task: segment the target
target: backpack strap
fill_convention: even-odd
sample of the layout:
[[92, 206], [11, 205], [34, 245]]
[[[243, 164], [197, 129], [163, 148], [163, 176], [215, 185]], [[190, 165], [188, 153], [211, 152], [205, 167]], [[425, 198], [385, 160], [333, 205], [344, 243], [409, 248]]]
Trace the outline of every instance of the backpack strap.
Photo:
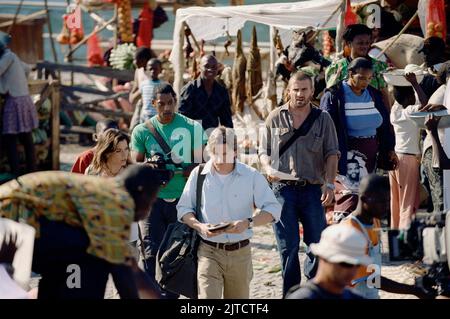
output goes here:
[[202, 188], [206, 175], [201, 173], [203, 170], [205, 166], [205, 164], [201, 164], [200, 163], [197, 177], [196, 192], [196, 209], [195, 213], [197, 218], [200, 215], [201, 207], [202, 192]]

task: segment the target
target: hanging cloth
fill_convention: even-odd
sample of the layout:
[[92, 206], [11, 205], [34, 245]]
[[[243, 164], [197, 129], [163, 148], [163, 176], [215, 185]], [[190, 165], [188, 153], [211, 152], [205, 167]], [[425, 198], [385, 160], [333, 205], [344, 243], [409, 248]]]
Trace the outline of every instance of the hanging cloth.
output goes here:
[[352, 1], [348, 0], [346, 2], [346, 9], [344, 21], [345, 27], [352, 24], [357, 24], [358, 22], [358, 18], [357, 14], [352, 11], [351, 2]]
[[137, 47], [141, 47], [141, 46], [150, 48], [153, 34], [153, 10], [149, 9], [148, 3], [145, 3], [140, 13], [139, 18], [139, 27], [136, 42]]
[[103, 66], [104, 62], [103, 57], [103, 53], [99, 43], [99, 38], [98, 40], [97, 34], [95, 34], [89, 38], [87, 42], [87, 58], [88, 64], [90, 67], [95, 66]]

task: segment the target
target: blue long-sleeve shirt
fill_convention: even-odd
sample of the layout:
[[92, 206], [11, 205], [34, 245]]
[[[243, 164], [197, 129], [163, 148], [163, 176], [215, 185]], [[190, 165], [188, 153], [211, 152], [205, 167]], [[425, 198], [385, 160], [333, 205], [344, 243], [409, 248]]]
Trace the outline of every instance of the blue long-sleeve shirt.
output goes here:
[[[328, 112], [331, 116], [335, 125], [339, 143], [339, 149], [342, 155], [339, 159], [338, 168], [339, 174], [346, 175], [347, 171], [347, 156], [346, 156], [348, 148], [348, 131], [345, 110], [345, 95], [342, 83], [340, 83], [328, 89], [327, 89], [321, 99], [320, 108]], [[381, 93], [377, 90], [369, 86], [366, 90], [370, 93], [376, 108], [381, 115], [383, 120], [381, 125], [376, 129], [376, 134], [379, 145], [379, 152], [385, 152], [394, 151], [395, 143], [395, 136], [392, 125], [391, 125], [388, 111], [383, 102]]]

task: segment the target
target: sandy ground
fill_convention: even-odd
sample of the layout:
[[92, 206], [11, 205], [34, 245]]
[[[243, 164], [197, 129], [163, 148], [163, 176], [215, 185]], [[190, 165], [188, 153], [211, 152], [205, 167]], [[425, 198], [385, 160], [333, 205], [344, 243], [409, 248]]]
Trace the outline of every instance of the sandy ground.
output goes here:
[[[282, 295], [282, 279], [279, 255], [276, 246], [276, 240], [271, 226], [255, 227], [255, 233], [252, 239], [252, 247], [254, 275], [251, 285], [251, 299], [279, 299]], [[383, 256], [382, 275], [396, 281], [409, 284], [414, 284], [415, 275], [407, 269], [408, 263], [403, 262], [389, 262], [387, 251], [387, 234], [383, 232], [382, 236], [384, 256]], [[76, 144], [61, 144], [61, 170], [69, 170], [77, 154], [87, 149]], [[380, 295], [382, 299], [415, 299], [416, 297], [409, 295], [400, 295], [387, 293], [382, 291]], [[108, 285], [105, 298], [116, 298], [112, 285]], [[303, 268], [304, 255], [304, 249], [301, 249], [300, 259]], [[39, 278], [33, 278], [32, 286], [36, 286]], [[305, 282], [306, 278], [301, 278]]]

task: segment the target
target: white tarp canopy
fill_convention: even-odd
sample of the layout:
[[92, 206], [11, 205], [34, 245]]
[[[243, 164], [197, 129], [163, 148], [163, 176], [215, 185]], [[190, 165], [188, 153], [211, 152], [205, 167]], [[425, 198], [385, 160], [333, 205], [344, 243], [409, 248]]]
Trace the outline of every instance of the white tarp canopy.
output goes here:
[[[196, 39], [212, 40], [226, 35], [227, 30], [231, 36], [235, 36], [238, 30], [242, 28], [246, 21], [264, 24], [282, 29], [304, 28], [310, 26], [317, 27], [322, 29], [335, 28], [338, 22], [339, 14], [337, 13], [329, 20], [330, 16], [346, 1], [340, 0], [311, 0], [291, 3], [278, 3], [253, 5], [215, 7], [191, 7], [177, 10], [173, 38], [173, 47], [170, 58], [175, 71], [175, 80], [174, 87], [177, 92], [181, 90], [184, 60], [182, 47], [184, 42], [184, 35], [183, 22], [187, 23]], [[352, 1], [353, 4], [365, 1]], [[329, 19], [325, 26], [324, 24]]]

